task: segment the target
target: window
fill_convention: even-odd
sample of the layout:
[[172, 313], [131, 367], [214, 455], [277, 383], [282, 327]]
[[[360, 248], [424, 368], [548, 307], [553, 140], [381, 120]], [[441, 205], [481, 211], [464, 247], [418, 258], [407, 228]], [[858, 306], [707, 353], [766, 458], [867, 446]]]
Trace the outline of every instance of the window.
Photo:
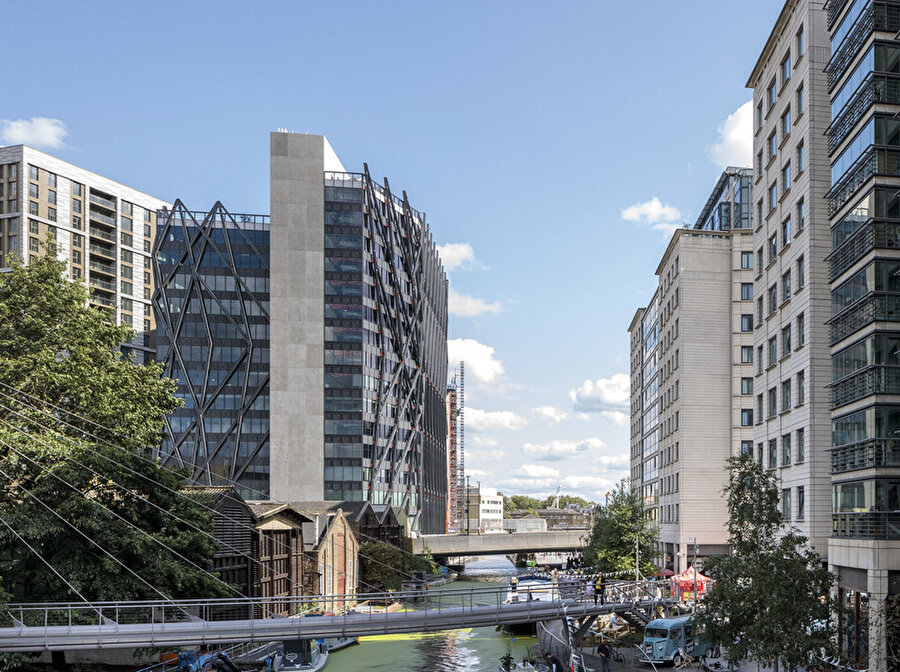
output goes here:
[[82, 218], [79, 216], [73, 216], [72, 219], [72, 224], [73, 228], [80, 230], [82, 229]]
[[764, 454], [763, 446], [765, 445], [761, 442], [757, 442], [757, 450], [758, 462], [761, 468], [763, 464]]
[[805, 313], [800, 313], [796, 319], [797, 347], [802, 347], [805, 343]]
[[757, 395], [757, 402], [756, 409], [757, 415], [760, 420], [764, 417], [764, 397], [762, 393]]
[[133, 247], [133, 239], [132, 234], [123, 232], [120, 234], [121, 238], [121, 244], [129, 247]]
[[753, 300], [753, 283], [741, 283], [741, 300]]
[[741, 426], [749, 427], [753, 425], [753, 409], [741, 409]]
[[37, 252], [39, 250], [39, 246], [38, 239], [36, 238], [30, 237], [29, 240], [29, 250], [33, 252]]
[[805, 516], [805, 486], [797, 486], [797, 520], [803, 520]]
[[777, 135], [775, 131], [768, 137], [768, 157], [771, 161], [776, 155], [777, 151]]
[[768, 418], [774, 417], [777, 413], [777, 388], [773, 387], [768, 390]]
[[33, 219], [29, 219], [29, 232], [33, 234], [39, 234], [39, 222]]
[[758, 345], [756, 354], [758, 363], [757, 368], [758, 373], [763, 373], [763, 347]]
[[38, 180], [39, 174], [38, 167], [33, 165], [29, 165], [29, 178], [33, 180]]
[[753, 364], [753, 346], [741, 346], [741, 362], [745, 364]]
[[50, 173], [48, 173], [48, 185], [51, 187], [55, 188], [57, 185], [57, 178], [56, 174]]
[[83, 247], [84, 236], [79, 234], [73, 234], [72, 238], [74, 247]]
[[757, 320], [760, 325], [763, 321], [764, 314], [763, 311], [763, 297], [759, 297], [757, 300]]
[[777, 100], [777, 87], [776, 80], [777, 79], [773, 78], [767, 89], [768, 108], [770, 111], [775, 104]]
[[768, 468], [773, 469], [777, 467], [777, 439], [770, 439], [768, 445]]
[[29, 185], [29, 197], [37, 199], [39, 196], [39, 185], [31, 183]]
[[789, 271], [782, 275], [782, 301], [786, 301], [790, 299], [791, 295], [791, 272]]
[[774, 210], [777, 204], [778, 196], [777, 181], [771, 184], [768, 191], [768, 207], [769, 211]]
[[805, 260], [804, 255], [800, 255], [797, 260], [796, 264], [797, 274], [797, 280], [798, 290], [803, 288], [805, 285]]
[[75, 199], [72, 203], [73, 212], [77, 213], [81, 213], [82, 211], [82, 201]]
[[741, 269], [753, 269], [753, 253], [748, 251], [741, 251]]
[[48, 212], [47, 217], [49, 221], [56, 222], [57, 220], [57, 212], [56, 208], [48, 207], [47, 214]]
[[133, 311], [133, 303], [131, 299], [125, 298], [121, 298], [121, 306], [122, 310], [125, 310], [131, 312]]
[[782, 398], [781, 411], [789, 411], [791, 407], [792, 390], [791, 389], [791, 380], [789, 379], [782, 382], [781, 387]]
[[803, 113], [805, 110], [805, 91], [804, 84], [801, 82], [797, 89], [796, 96], [798, 115]]
[[151, 298], [151, 291], [150, 287], [146, 286], [143, 289], [143, 291], [144, 299], [149, 301]]
[[83, 195], [83, 188], [80, 183], [72, 182], [72, 192], [73, 196], [77, 196], [79, 197]]
[[790, 80], [791, 72], [791, 63], [790, 52], [789, 50], [781, 64], [782, 81], [782, 85]]
[[127, 250], [121, 250], [121, 262], [132, 263], [133, 255], [131, 251]]
[[38, 216], [38, 203], [34, 201], [29, 201], [29, 214], [36, 216]]
[[743, 314], [741, 317], [741, 332], [751, 332], [753, 329], [753, 314]]
[[741, 395], [753, 395], [753, 382], [754, 382], [752, 377], [742, 377], [741, 382]]
[[797, 165], [797, 174], [801, 173], [804, 169], [805, 163], [805, 143], [801, 140], [798, 144], [796, 149]]
[[769, 238], [768, 251], [769, 256], [768, 261], [771, 262], [776, 259], [778, 250], [777, 243], [777, 234], [774, 234]]
[[133, 208], [132, 204], [126, 201], [121, 201], [121, 210], [124, 215], [132, 216], [133, 212]]
[[121, 283], [121, 293], [127, 295], [131, 296], [133, 293], [133, 286], [131, 282], [123, 280]]
[[768, 340], [768, 366], [772, 366], [777, 363], [777, 337], [773, 337]]
[[757, 154], [756, 159], [756, 175], [757, 179], [761, 178], [763, 174], [763, 153], [761, 149]]
[[782, 356], [788, 356], [791, 352], [791, 326], [789, 325], [782, 329], [781, 333], [782, 339]]
[[[757, 225], [761, 227], [764, 217], [764, 208], [763, 201], [761, 198], [757, 203]], [[760, 269], [762, 266], [760, 264]]]
[[791, 166], [790, 162], [787, 162], [782, 169], [782, 193], [786, 193], [791, 187]]
[[[150, 236], [151, 238], [151, 226], [148, 224], [144, 224], [143, 228], [144, 230], [144, 236], [149, 238]], [[676, 261], [677, 263], [677, 258]]]
[[121, 269], [121, 276], [126, 279], [131, 280], [133, 276], [133, 268], [128, 266], [122, 266]]
[[782, 222], [782, 245], [783, 247], [787, 245], [791, 242], [791, 222], [790, 217]]
[[791, 454], [791, 434], [786, 434], [781, 437], [782, 445], [782, 466], [786, 466], [791, 464], [792, 455]]
[[797, 405], [805, 404], [805, 371], [800, 371], [797, 375]]
[[48, 195], [47, 193], [48, 201], [49, 203], [55, 205], [57, 204], [57, 192], [52, 190], [48, 190]]
[[[144, 284], [149, 285], [151, 282], [151, 274], [150, 272], [145, 270], [144, 273]], [[676, 367], [677, 365], [677, 350], [676, 352]]]
[[782, 139], [786, 138], [790, 135], [791, 131], [791, 112], [789, 107], [781, 117], [781, 121]]
[[796, 462], [801, 463], [805, 460], [805, 429], [798, 429], [796, 432]]
[[151, 245], [150, 241], [145, 239], [143, 242], [143, 251], [147, 253], [151, 252]]
[[78, 267], [76, 267], [72, 269], [72, 278], [76, 280], [80, 279], [82, 276], [82, 269]]
[[763, 124], [763, 104], [760, 100], [756, 107], [756, 125], [757, 129], [762, 128]]
[[749, 440], [742, 440], [741, 443], [741, 454], [753, 456], [753, 442]]
[[796, 47], [798, 56], [802, 56], [805, 52], [805, 40], [804, 29], [802, 24], [796, 35]]
[[773, 284], [768, 291], [768, 314], [771, 315], [776, 311], [777, 307], [777, 284]]
[[82, 264], [82, 252], [79, 250], [72, 250], [72, 263], [78, 265]]
[[805, 223], [805, 202], [803, 198], [800, 198], [797, 203], [797, 227], [798, 231], [803, 230]]
[[782, 514], [785, 521], [791, 521], [791, 492], [790, 487], [786, 489], [782, 489]]

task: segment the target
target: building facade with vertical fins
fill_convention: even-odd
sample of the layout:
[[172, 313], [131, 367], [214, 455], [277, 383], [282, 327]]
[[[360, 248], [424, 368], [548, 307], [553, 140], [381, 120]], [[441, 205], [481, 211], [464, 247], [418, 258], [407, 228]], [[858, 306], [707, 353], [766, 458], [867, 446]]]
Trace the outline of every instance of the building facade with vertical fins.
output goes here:
[[873, 670], [887, 670], [886, 642], [900, 640], [900, 631], [887, 632], [883, 613], [888, 600], [900, 601], [900, 356], [900, 118], [900, 2], [827, 2], [827, 22], [831, 53], [825, 74], [831, 114], [825, 149], [832, 177], [826, 203], [831, 229], [830, 269], [831, 315], [826, 332], [831, 348], [831, 421], [830, 466], [833, 504], [827, 560], [837, 580], [840, 609], [837, 622], [841, 654], [849, 660]]

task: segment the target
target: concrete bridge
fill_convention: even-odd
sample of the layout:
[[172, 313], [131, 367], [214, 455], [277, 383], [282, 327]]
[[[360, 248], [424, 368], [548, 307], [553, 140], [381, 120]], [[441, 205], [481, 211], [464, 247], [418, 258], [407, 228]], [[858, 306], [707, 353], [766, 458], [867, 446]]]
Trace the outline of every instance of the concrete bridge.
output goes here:
[[563, 552], [576, 551], [585, 547], [589, 534], [589, 530], [569, 530], [563, 531], [482, 534], [478, 535], [425, 535], [412, 540], [414, 553], [421, 554], [427, 549], [434, 557], [469, 556], [503, 554], [546, 552]]
[[[506, 604], [506, 588], [478, 588], [369, 595], [326, 596], [150, 602], [43, 604], [9, 604], [0, 614], [0, 652], [21, 652], [203, 645], [218, 646], [234, 642], [265, 643], [277, 640], [435, 631], [459, 628], [531, 622], [559, 619], [590, 619], [602, 613], [639, 608], [650, 610], [668, 603], [655, 594], [655, 585], [647, 582], [622, 582], [616, 596], [617, 604], [595, 604], [576, 589], [570, 597], [553, 600], [526, 600]], [[382, 611], [334, 613], [334, 607], [365, 600], [387, 602], [397, 600], [414, 605], [413, 609], [389, 613]], [[303, 617], [261, 617], [288, 608], [293, 610], [314, 602], [327, 611], [324, 615]], [[237, 620], [215, 620], [215, 614], [236, 609], [259, 617]]]

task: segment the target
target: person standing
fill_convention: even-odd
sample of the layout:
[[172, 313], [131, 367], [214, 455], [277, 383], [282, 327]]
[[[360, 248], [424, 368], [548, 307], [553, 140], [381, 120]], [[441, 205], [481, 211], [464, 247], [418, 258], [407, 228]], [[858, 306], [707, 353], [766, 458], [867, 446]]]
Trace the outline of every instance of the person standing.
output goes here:
[[592, 581], [589, 577], [585, 584], [585, 595], [586, 601], [590, 602], [593, 599], [595, 606], [597, 602], [596, 597], [594, 591], [594, 586]]
[[597, 653], [601, 660], [602, 672], [610, 672], [609, 660], [611, 656], [611, 651], [605, 641], [601, 640], [600, 641], [597, 647]]
[[599, 604], [602, 605], [604, 604], [604, 596], [603, 592], [604, 588], [603, 576], [602, 573], [598, 573], [596, 578], [595, 585], [595, 604], [597, 604], [597, 600], [599, 596]]
[[548, 651], [545, 655], [549, 668], [549, 672], [566, 672], [564, 667], [557, 657], [553, 655]]

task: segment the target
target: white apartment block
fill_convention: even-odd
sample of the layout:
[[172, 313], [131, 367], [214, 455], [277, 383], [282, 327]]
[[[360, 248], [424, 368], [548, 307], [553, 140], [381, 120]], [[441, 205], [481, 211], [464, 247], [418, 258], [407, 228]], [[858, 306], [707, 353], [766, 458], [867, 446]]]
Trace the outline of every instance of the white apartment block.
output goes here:
[[746, 84], [753, 90], [754, 123], [753, 236], [756, 258], [755, 267], [756, 325], [754, 329], [756, 410], [754, 439], [756, 456], [762, 465], [776, 473], [782, 489], [782, 509], [787, 523], [799, 529], [824, 558], [827, 554], [827, 541], [831, 531], [830, 440], [831, 365], [828, 333], [824, 326], [831, 316], [827, 257], [831, 250], [831, 237], [824, 197], [830, 184], [824, 133], [830, 117], [823, 70], [828, 60], [825, 18], [821, 3], [804, 0], [787, 1]]
[[55, 238], [57, 258], [66, 262], [69, 279], [86, 283], [91, 292], [89, 304], [114, 310], [116, 323], [132, 325], [136, 333], [135, 341], [128, 345], [140, 359], [149, 360], [154, 353], [150, 337], [155, 325], [152, 308], [153, 280], [150, 256], [156, 229], [156, 211], [170, 204], [42, 152], [23, 145], [0, 147], [0, 271], [9, 253], [17, 255], [27, 263], [38, 254], [50, 235]]
[[750, 225], [750, 170], [730, 168], [723, 173], [693, 228], [676, 231], [656, 271], [660, 283], [649, 306], [637, 310], [630, 327], [632, 408], [631, 473], [633, 487], [641, 496], [647, 516], [659, 523], [659, 565], [680, 572], [691, 565], [695, 542], [698, 556], [728, 553], [727, 512], [721, 492], [727, 482], [727, 458], [752, 449], [753, 417], [753, 252]]

